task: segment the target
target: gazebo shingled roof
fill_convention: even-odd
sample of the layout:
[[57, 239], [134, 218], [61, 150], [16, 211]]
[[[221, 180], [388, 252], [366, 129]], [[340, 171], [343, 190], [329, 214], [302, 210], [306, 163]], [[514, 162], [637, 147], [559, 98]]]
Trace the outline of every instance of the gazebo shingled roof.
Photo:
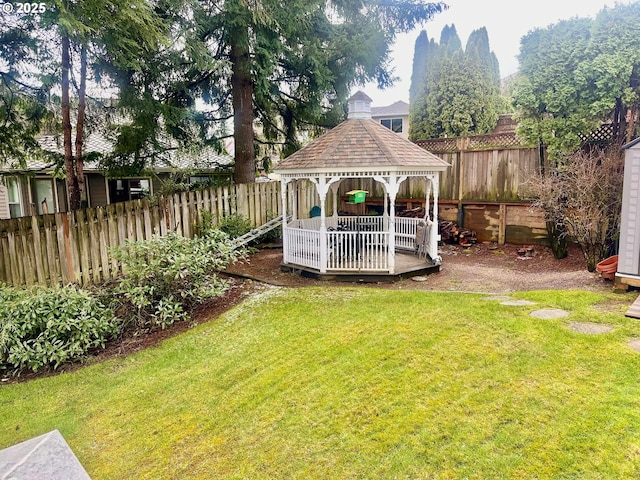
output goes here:
[[359, 168], [374, 169], [378, 167], [398, 169], [421, 167], [437, 170], [443, 170], [449, 167], [448, 163], [430, 152], [403, 138], [388, 128], [371, 119], [350, 119], [345, 121], [293, 154], [279, 162], [275, 170], [283, 173], [288, 171], [304, 169], [348, 169]]

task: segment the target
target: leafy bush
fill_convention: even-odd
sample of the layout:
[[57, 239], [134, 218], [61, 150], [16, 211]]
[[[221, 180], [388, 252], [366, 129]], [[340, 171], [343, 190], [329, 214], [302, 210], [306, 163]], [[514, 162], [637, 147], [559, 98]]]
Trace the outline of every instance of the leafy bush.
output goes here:
[[224, 217], [221, 221], [217, 226], [219, 230], [227, 234], [232, 239], [239, 237], [249, 232], [252, 228], [251, 221], [245, 217], [238, 215], [229, 215], [231, 216]]
[[[231, 215], [227, 217], [224, 217], [220, 223], [214, 227], [228, 234], [232, 239], [244, 235], [252, 230], [252, 225], [250, 220], [240, 215]], [[282, 230], [280, 226], [264, 234], [253, 242], [256, 243], [267, 243], [275, 241], [282, 238]], [[267, 213], [267, 217], [270, 221], [277, 216], [269, 212]]]
[[18, 373], [26, 369], [37, 371], [47, 367], [56, 368], [65, 362], [80, 358], [94, 347], [103, 347], [106, 341], [118, 333], [120, 323], [114, 316], [112, 310], [106, 307], [87, 291], [78, 289], [74, 286], [51, 288], [38, 287], [26, 290], [3, 286], [0, 290], [0, 369]]
[[114, 307], [130, 322], [137, 328], [159, 327], [164, 328], [179, 320], [186, 319], [188, 311], [192, 306], [219, 295], [227, 289], [228, 282], [218, 277], [215, 272], [225, 269], [228, 264], [238, 258], [239, 253], [232, 248], [228, 235], [218, 230], [211, 229], [203, 236], [190, 239], [172, 233], [164, 237], [156, 236], [146, 241], [128, 241], [124, 246], [112, 248], [110, 254], [123, 265], [124, 276], [115, 288], [115, 300], [121, 304]]

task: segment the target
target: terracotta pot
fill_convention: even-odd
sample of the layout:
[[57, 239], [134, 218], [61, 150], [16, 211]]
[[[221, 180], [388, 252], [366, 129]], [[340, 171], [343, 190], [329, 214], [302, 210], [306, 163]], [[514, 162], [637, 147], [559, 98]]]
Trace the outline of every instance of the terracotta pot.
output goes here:
[[618, 261], [618, 255], [614, 255], [600, 262], [596, 265], [596, 272], [600, 273], [601, 277], [606, 279], [613, 280], [617, 271]]

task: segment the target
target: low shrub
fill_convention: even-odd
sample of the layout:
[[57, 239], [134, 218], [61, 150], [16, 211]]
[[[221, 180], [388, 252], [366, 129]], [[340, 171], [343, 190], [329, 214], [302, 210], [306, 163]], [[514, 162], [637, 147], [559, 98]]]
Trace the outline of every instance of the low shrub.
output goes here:
[[251, 221], [247, 218], [241, 215], [229, 215], [221, 220], [217, 226], [217, 229], [227, 234], [231, 239], [239, 237], [249, 232], [252, 228]]
[[122, 279], [114, 288], [114, 301], [119, 303], [115, 308], [127, 322], [126, 328], [132, 326], [138, 329], [146, 329], [156, 327], [164, 328], [179, 320], [187, 319], [190, 308], [208, 299], [221, 295], [228, 287], [228, 282], [218, 276], [217, 272], [225, 269], [229, 263], [236, 260], [240, 253], [232, 248], [228, 235], [216, 229], [208, 229], [206, 235], [189, 239], [173, 233], [163, 237], [157, 235], [146, 241], [129, 241], [123, 246], [113, 248], [109, 253], [121, 263], [124, 274]]
[[25, 290], [3, 286], [0, 290], [0, 369], [16, 374], [24, 370], [38, 371], [50, 367], [56, 368], [65, 362], [79, 359], [90, 350], [97, 347], [104, 347], [105, 342], [117, 334], [119, 330], [119, 320], [114, 317], [112, 310], [105, 306], [87, 291], [72, 286], [51, 288], [37, 287]]
[[[241, 215], [232, 215], [225, 217], [216, 225], [211, 227], [218, 229], [228, 234], [231, 239], [240, 237], [248, 233], [252, 230], [252, 225], [249, 219]], [[253, 244], [268, 243], [276, 241], [282, 238], [282, 231], [281, 226], [267, 232], [252, 242]], [[269, 212], [267, 213], [267, 217], [270, 221], [277, 216]]]

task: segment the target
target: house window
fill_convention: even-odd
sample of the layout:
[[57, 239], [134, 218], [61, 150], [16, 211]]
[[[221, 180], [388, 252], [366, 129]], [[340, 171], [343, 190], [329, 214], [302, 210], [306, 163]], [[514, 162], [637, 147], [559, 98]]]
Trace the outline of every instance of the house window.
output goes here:
[[403, 122], [402, 118], [395, 118], [391, 119], [384, 119], [380, 120], [380, 123], [384, 126], [392, 130], [393, 132], [398, 133], [402, 133], [403, 131]]
[[143, 198], [149, 195], [151, 186], [150, 180], [147, 178], [143, 178], [139, 179], [112, 179], [108, 180], [109, 192], [109, 199], [110, 203], [123, 202]]
[[196, 188], [210, 185], [212, 182], [212, 178], [208, 176], [204, 176], [201, 175], [197, 176], [190, 176], [189, 181], [191, 187]]
[[8, 201], [10, 216], [12, 218], [22, 217], [22, 210], [20, 201], [20, 197], [19, 186], [16, 178], [8, 178], [6, 182], [6, 186], [8, 195]]
[[129, 186], [130, 198], [133, 200], [142, 198], [148, 196], [150, 193], [150, 183], [149, 179], [133, 179], [129, 181]]
[[35, 179], [33, 184], [34, 188], [34, 201], [38, 215], [53, 213], [56, 213], [56, 206], [53, 185], [53, 181], [50, 179]]

